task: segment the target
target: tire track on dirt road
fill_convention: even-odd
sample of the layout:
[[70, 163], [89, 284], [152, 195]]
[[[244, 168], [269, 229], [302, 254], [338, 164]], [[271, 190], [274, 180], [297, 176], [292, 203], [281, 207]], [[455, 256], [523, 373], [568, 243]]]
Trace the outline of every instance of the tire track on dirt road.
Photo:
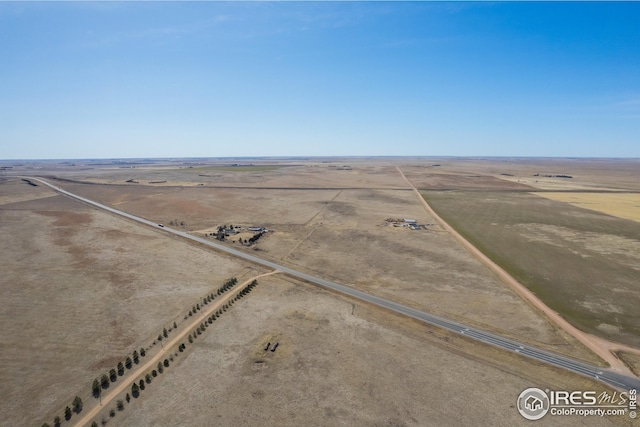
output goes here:
[[[307, 235], [306, 235], [291, 248], [285, 256], [280, 259], [282, 260], [287, 260], [292, 253], [306, 240], [311, 236], [322, 223], [315, 225]], [[306, 222], [305, 226], [309, 225], [318, 217], [322, 214], [329, 204], [335, 200], [339, 196], [344, 192], [340, 190], [332, 199], [324, 204], [313, 217]]]
[[575, 338], [586, 347], [608, 363], [611, 368], [632, 377], [636, 377], [623, 362], [612, 354], [610, 350], [620, 347], [615, 343], [588, 334], [576, 328], [545, 304], [527, 288], [516, 280], [508, 273], [489, 258], [459, 233], [438, 215], [427, 202], [417, 189], [408, 179], [399, 167], [396, 167], [399, 173], [416, 195], [429, 215], [430, 215], [461, 244], [464, 248], [485, 265], [519, 296], [543, 314], [554, 324]]
[[252, 281], [267, 276], [279, 273], [277, 270], [270, 272], [258, 275], [248, 279], [244, 282], [233, 289], [216, 302], [211, 304], [207, 310], [202, 312], [202, 316], [195, 316], [192, 322], [185, 327], [183, 331], [170, 340], [163, 349], [139, 367], [128, 376], [129, 380], [123, 380], [105, 395], [102, 398], [102, 404], [93, 408], [83, 416], [74, 426], [81, 427], [87, 424], [103, 410], [105, 410], [109, 403], [114, 400], [117, 396], [124, 392], [142, 375], [147, 371], [153, 368], [170, 350], [199, 324], [202, 323], [202, 318], [206, 318], [240, 292], [246, 286]]

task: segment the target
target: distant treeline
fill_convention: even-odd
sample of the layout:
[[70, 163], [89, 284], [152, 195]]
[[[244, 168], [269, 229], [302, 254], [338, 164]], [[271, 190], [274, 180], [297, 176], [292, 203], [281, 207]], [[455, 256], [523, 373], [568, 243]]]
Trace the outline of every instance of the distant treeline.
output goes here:
[[534, 174], [533, 176], [537, 177], [541, 177], [558, 178], [569, 178], [569, 179], [573, 178], [572, 176], [568, 175], [556, 175], [538, 174]]

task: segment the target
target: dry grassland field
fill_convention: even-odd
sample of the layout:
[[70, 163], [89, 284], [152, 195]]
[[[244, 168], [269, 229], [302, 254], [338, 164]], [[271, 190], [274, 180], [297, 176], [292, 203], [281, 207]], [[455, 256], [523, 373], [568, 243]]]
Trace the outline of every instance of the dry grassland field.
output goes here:
[[[417, 325], [412, 321], [371, 308], [282, 277], [272, 276], [261, 280], [256, 290], [208, 329], [187, 354], [148, 387], [148, 396], [134, 401], [127, 410], [117, 414], [112, 423], [122, 426], [152, 425], [157, 426], [235, 426], [239, 425], [298, 426], [302, 425], [395, 427], [408, 426], [464, 426], [477, 425], [510, 426], [529, 425], [515, 410], [513, 397], [532, 383], [554, 388], [573, 387], [602, 387], [543, 366], [533, 366], [516, 356], [509, 357], [497, 356], [492, 348], [471, 343], [461, 338]], [[615, 419], [590, 418], [583, 425], [603, 426], [614, 425]], [[565, 419], [543, 420], [538, 425], [575, 425], [575, 420]], [[266, 344], [280, 343], [275, 352], [265, 351]]]
[[640, 223], [640, 193], [600, 193], [552, 192], [544, 192], [542, 193], [533, 193], [533, 194], [553, 200], [569, 203], [576, 206], [604, 213], [616, 217], [632, 220]]
[[[314, 188], [313, 175], [302, 182], [297, 176], [282, 189], [252, 188], [236, 189], [209, 187], [166, 187], [98, 185], [62, 182], [63, 187], [73, 192], [159, 223], [184, 222], [186, 230], [200, 236], [211, 233], [220, 225], [229, 224], [266, 227], [270, 232], [253, 247], [245, 247], [228, 238], [232, 247], [258, 253], [261, 257], [309, 273], [393, 299], [404, 304], [535, 344], [548, 349], [597, 363], [599, 361], [567, 335], [557, 330], [495, 277], [491, 272], [456, 243], [424, 210], [412, 192], [399, 185], [395, 190], [377, 189], [354, 189], [352, 180], [361, 180], [368, 170], [376, 170], [376, 177], [385, 172], [390, 182], [397, 181], [398, 169], [363, 165], [361, 170], [342, 175], [343, 189]], [[416, 230], [384, 224], [387, 218], [414, 218], [427, 229]], [[307, 188], [301, 190], [292, 188], [296, 184]], [[325, 173], [335, 173], [325, 166]]]
[[[607, 339], [638, 347], [640, 343], [640, 226], [634, 219], [640, 219], [640, 202], [638, 188], [640, 177], [637, 161], [611, 161], [609, 171], [620, 179], [612, 182], [604, 167], [604, 160], [581, 166], [578, 162], [565, 161], [550, 165], [525, 165], [528, 173], [561, 177], [547, 178], [542, 187], [560, 187], [560, 183], [551, 186], [548, 181], [554, 180], [562, 183], [563, 192], [525, 192], [511, 188], [513, 180], [504, 188], [471, 188], [467, 185], [449, 186], [445, 191], [439, 183], [422, 182], [425, 198], [440, 215], [485, 253], [538, 295], [544, 302], [581, 329]], [[524, 176], [510, 165], [502, 169], [516, 175]], [[589, 185], [599, 190], [584, 192]], [[538, 185], [529, 179], [527, 185]], [[611, 184], [607, 193], [601, 191]], [[487, 168], [485, 163], [479, 170]]]
[[[147, 348], [150, 357], [163, 350], [156, 336], [175, 322], [180, 333], [190, 308], [232, 276], [244, 281], [269, 270], [75, 201], [41, 185], [33, 186], [20, 177], [40, 176], [68, 191], [149, 220], [218, 242], [214, 236], [220, 225], [242, 227], [240, 234], [229, 234], [223, 244], [300, 271], [348, 285], [391, 300], [593, 364], [604, 364], [597, 356], [523, 300], [450, 236], [425, 210], [398, 171], [398, 166], [440, 215], [578, 328], [608, 339], [639, 347], [640, 234], [637, 222], [532, 193], [591, 191], [593, 196], [640, 192], [640, 176], [630, 177], [638, 162], [519, 159], [353, 159], [112, 161], [8, 163], [0, 182], [1, 288], [0, 383], [2, 426], [52, 424], [77, 394], [85, 401], [85, 412], [96, 406], [90, 384], [136, 349]], [[422, 426], [431, 425], [525, 425], [514, 406], [518, 393], [528, 387], [606, 390], [604, 385], [465, 339], [278, 274], [260, 279], [258, 287], [206, 330], [184, 353], [175, 351], [171, 367], [112, 419], [107, 412], [116, 407], [112, 400], [95, 420], [124, 426], [301, 425]], [[538, 425], [627, 425], [628, 417], [598, 418], [546, 417]], [[269, 230], [251, 245], [238, 242], [253, 235], [251, 225]], [[636, 369], [639, 356], [626, 352], [620, 357]], [[281, 343], [276, 353], [262, 350], [271, 339]], [[401, 223], [414, 218], [421, 227], [416, 231]]]
[[3, 203], [0, 207], [0, 238], [2, 242], [0, 290], [0, 317], [2, 325], [0, 336], [0, 411], [3, 415], [0, 425], [11, 426], [40, 425], [63, 413], [76, 394], [89, 403], [92, 381], [113, 368], [134, 350], [150, 346], [162, 329], [181, 322], [189, 307], [231, 277], [247, 277], [259, 271], [254, 266], [162, 236], [156, 232], [86, 206], [38, 186], [32, 187], [17, 179], [0, 182]]
[[426, 198], [444, 218], [493, 259], [508, 270], [512, 276], [527, 286], [546, 303], [581, 329], [612, 340], [640, 347], [640, 318], [638, 310], [640, 302], [640, 226], [636, 222], [618, 218], [526, 193], [456, 191], [452, 192], [426, 192]]

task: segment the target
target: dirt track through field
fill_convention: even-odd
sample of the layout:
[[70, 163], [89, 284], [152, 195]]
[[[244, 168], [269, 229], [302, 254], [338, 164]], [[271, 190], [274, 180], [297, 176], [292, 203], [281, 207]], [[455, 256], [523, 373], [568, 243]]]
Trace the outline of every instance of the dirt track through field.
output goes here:
[[425, 200], [417, 189], [406, 177], [401, 169], [397, 167], [398, 172], [415, 193], [427, 212], [467, 250], [497, 275], [499, 279], [509, 286], [518, 295], [542, 313], [554, 324], [575, 338], [609, 364], [612, 369], [633, 377], [636, 377], [625, 364], [612, 353], [613, 350], [623, 350], [630, 351], [636, 354], [640, 354], [640, 350], [605, 340], [583, 332], [569, 323], [556, 312], [546, 305], [530, 291], [494, 262], [461, 235], [438, 215]]
[[102, 397], [101, 405], [95, 407], [83, 415], [81, 419], [76, 423], [76, 427], [80, 427], [87, 424], [104, 409], [119, 395], [127, 390], [132, 385], [135, 378], [135, 380], [154, 367], [157, 362], [163, 359], [168, 352], [200, 323], [236, 295], [246, 286], [252, 281], [267, 276], [279, 273], [278, 270], [255, 276], [238, 285], [216, 302], [211, 304], [206, 311], [202, 311], [201, 315], [194, 316], [192, 322], [185, 327], [182, 332], [177, 335], [164, 345], [163, 349], [133, 372], [127, 377], [131, 380], [123, 380], [112, 389], [110, 388], [107, 394]]

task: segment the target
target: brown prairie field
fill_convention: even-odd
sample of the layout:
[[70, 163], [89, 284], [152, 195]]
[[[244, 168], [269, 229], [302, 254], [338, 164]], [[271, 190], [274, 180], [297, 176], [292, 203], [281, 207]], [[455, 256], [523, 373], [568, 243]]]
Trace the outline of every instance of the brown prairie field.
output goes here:
[[[134, 350], [150, 346], [164, 326], [170, 328], [175, 320], [179, 325], [189, 307], [232, 276], [243, 277], [255, 274], [256, 267], [161, 236], [155, 232], [88, 207], [39, 187], [33, 187], [14, 180], [0, 183], [0, 190], [6, 202], [0, 207], [0, 234], [3, 247], [0, 257], [1, 282], [0, 291], [0, 318], [2, 322], [0, 362], [1, 425], [12, 426], [41, 425], [46, 419], [51, 423], [55, 415], [62, 416], [64, 409], [77, 394], [89, 402], [92, 381], [114, 367]], [[8, 201], [13, 193], [18, 196], [16, 204]], [[24, 194], [31, 194], [31, 200], [25, 200]]]
[[[141, 398], [132, 402], [127, 410], [117, 414], [113, 421], [122, 426], [154, 425], [227, 426], [248, 425], [285, 426], [315, 425], [338, 426], [457, 426], [480, 425], [507, 426], [529, 425], [515, 410], [513, 397], [533, 383], [552, 388], [579, 387], [600, 390], [601, 386], [543, 366], [534, 366], [519, 357], [498, 355], [496, 350], [435, 329], [418, 326], [414, 322], [279, 276], [271, 276], [260, 281], [256, 291], [215, 322], [184, 356], [180, 356], [165, 374], [151, 383]], [[543, 420], [540, 425], [576, 425], [570, 418]], [[585, 425], [613, 425], [616, 419], [593, 419], [585, 420]], [[265, 351], [266, 344], [279, 344], [275, 352]], [[101, 416], [108, 420], [107, 409]]]
[[[184, 221], [186, 229], [199, 236], [212, 232], [219, 224], [252, 225], [263, 226], [270, 230], [266, 237], [250, 248], [229, 242], [234, 248], [257, 252], [263, 258], [383, 296], [411, 306], [536, 344], [551, 350], [594, 362], [598, 361], [578, 343], [553, 327], [525, 302], [507, 288], [484, 266], [453, 241], [420, 206], [414, 194], [401, 187], [395, 190], [373, 189], [269, 189], [187, 188], [173, 187], [161, 188], [106, 186], [64, 183], [64, 187], [70, 191], [160, 223]], [[415, 218], [422, 224], [427, 224], [427, 230], [415, 230], [383, 224], [389, 218]]]
[[[424, 194], [433, 207], [489, 255], [497, 251], [510, 272], [578, 327], [619, 342], [640, 346], [636, 305], [640, 237], [629, 221], [530, 194], [555, 186], [546, 181], [561, 181], [562, 191], [574, 191], [564, 178], [548, 178], [538, 189], [531, 174], [570, 175], [574, 188], [640, 190], [616, 171], [634, 169], [626, 164], [608, 165], [615, 180], [607, 175], [607, 162], [466, 160], [452, 159], [319, 159], [302, 161], [260, 162], [230, 166], [223, 162], [189, 161], [131, 164], [28, 163], [11, 171], [13, 175], [43, 176], [64, 189], [121, 210], [202, 237], [225, 225], [266, 227], [269, 231], [251, 247], [237, 243], [238, 236], [230, 235], [225, 244], [275, 262], [439, 315], [595, 364], [601, 360], [504, 285], [497, 277], [436, 224], [398, 173], [397, 165]], [[226, 314], [141, 394], [111, 421], [106, 411], [100, 416], [113, 425], [414, 425], [525, 424], [513, 406], [519, 391], [530, 386], [605, 389], [586, 380], [450, 334], [278, 275], [261, 279], [257, 289]], [[179, 330], [189, 309], [230, 277], [249, 278], [267, 270], [96, 209], [13, 177], [0, 180], [1, 287], [2, 311], [0, 385], [3, 425], [40, 425], [61, 413], [77, 393], [89, 408], [96, 404], [91, 395], [91, 382], [141, 346], [158, 353], [157, 335], [176, 321]], [[420, 231], [392, 225], [386, 218], [412, 218], [424, 226]], [[283, 346], [271, 355], [261, 351], [265, 339], [278, 339]], [[590, 426], [625, 422], [618, 419], [589, 419]], [[576, 425], [556, 417], [539, 425]]]

